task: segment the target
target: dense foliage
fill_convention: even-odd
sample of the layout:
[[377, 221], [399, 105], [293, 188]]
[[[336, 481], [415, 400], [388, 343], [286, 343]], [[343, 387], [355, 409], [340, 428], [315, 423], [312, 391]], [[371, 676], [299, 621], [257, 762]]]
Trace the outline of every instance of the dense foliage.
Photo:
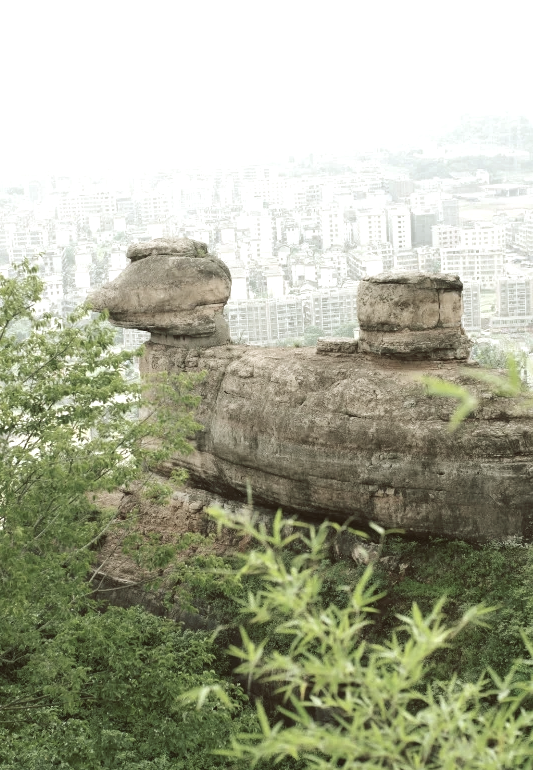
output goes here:
[[[128, 483], [173, 452], [188, 452], [187, 436], [198, 427], [191, 416], [198, 399], [192, 394], [194, 380], [185, 378], [149, 383], [154, 408], [139, 417], [142, 395], [139, 385], [124, 376], [132, 355], [113, 350], [114, 331], [104, 319], [89, 320], [83, 308], [63, 325], [48, 316], [37, 318], [34, 310], [43, 286], [35, 270], [25, 263], [15, 278], [0, 278], [0, 440], [2, 455], [0, 470], [0, 766], [20, 770], [46, 770], [50, 768], [205, 768], [214, 766], [208, 750], [221, 744], [246, 712], [244, 695], [215, 674], [213, 644], [203, 635], [184, 634], [174, 624], [139, 611], [109, 610], [103, 614], [93, 601], [91, 582], [95, 544], [114, 523], [115, 511], [100, 510], [94, 495]], [[178, 695], [203, 682], [219, 686], [226, 697], [225, 705], [199, 715], [192, 706], [178, 702]], [[25, 334], [16, 333], [24, 320]], [[165, 550], [164, 559], [170, 559], [173, 551]]]
[[[243, 557], [242, 574], [260, 575], [262, 586], [248, 595], [242, 609], [255, 625], [269, 627], [275, 618], [274, 632], [289, 639], [285, 652], [269, 644], [265, 633], [260, 642], [254, 641], [243, 624], [241, 645], [234, 645], [232, 652], [241, 662], [237, 670], [252, 680], [275, 684], [285, 704], [278, 709], [284, 718], [272, 726], [260, 702], [257, 707], [262, 732], [233, 738], [228, 756], [256, 761], [283, 757], [303, 758], [308, 768], [387, 768], [398, 770], [426, 767], [450, 770], [457, 768], [533, 768], [533, 712], [526, 707], [533, 694], [533, 644], [523, 635], [525, 659], [502, 677], [487, 671], [475, 681], [465, 682], [454, 676], [444, 681], [429, 676], [433, 656], [446, 648], [464, 628], [482, 627], [489, 610], [480, 605], [465, 611], [456, 623], [446, 626], [443, 617], [443, 600], [438, 601], [426, 617], [414, 602], [408, 614], [396, 616], [402, 625], [381, 643], [369, 643], [365, 637], [375, 605], [383, 598], [369, 565], [354, 585], [345, 585], [346, 600], [342, 606], [324, 601], [320, 566], [327, 554], [328, 531], [337, 527], [326, 522], [317, 529], [277, 517], [271, 534], [251, 519], [233, 518], [220, 511], [213, 511], [221, 523], [254, 540], [259, 547]], [[304, 546], [287, 562], [282, 552], [296, 542]]]

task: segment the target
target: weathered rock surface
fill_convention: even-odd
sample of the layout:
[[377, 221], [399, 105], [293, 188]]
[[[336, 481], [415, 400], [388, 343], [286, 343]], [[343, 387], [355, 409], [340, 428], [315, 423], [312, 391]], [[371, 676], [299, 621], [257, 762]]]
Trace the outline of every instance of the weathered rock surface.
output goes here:
[[439, 360], [468, 358], [471, 345], [461, 325], [462, 311], [462, 284], [457, 276], [441, 274], [407, 273], [401, 274], [386, 273], [361, 280], [358, 292], [358, 316], [360, 324], [359, 350], [397, 358]]
[[318, 338], [316, 349], [318, 354], [346, 354], [357, 353], [358, 349], [358, 341], [353, 338], [328, 337], [330, 338]]
[[208, 256], [208, 248], [206, 244], [201, 242], [186, 238], [158, 238], [147, 242], [136, 243], [129, 246], [126, 256], [133, 262], [151, 256], [175, 256], [196, 258]]
[[518, 536], [532, 537], [531, 486], [533, 478], [533, 418], [518, 399], [502, 399], [487, 394], [478, 410], [452, 435], [448, 423], [454, 404], [448, 400], [427, 398], [419, 376], [429, 373], [465, 385], [481, 397], [484, 387], [464, 377], [458, 362], [467, 358], [471, 345], [461, 326], [462, 284], [457, 276], [426, 274], [385, 274], [362, 280], [358, 294], [359, 340], [321, 340], [318, 350], [253, 348], [224, 344], [230, 337], [221, 311], [230, 294], [230, 274], [224, 263], [206, 253], [206, 245], [186, 239], [158, 240], [130, 248], [131, 265], [115, 281], [92, 296], [94, 307], [108, 309], [113, 323], [152, 331], [141, 366], [142, 373], [206, 370], [207, 376], [199, 388], [202, 399], [197, 418], [205, 427], [197, 437], [194, 455], [174, 461], [190, 470], [192, 483], [228, 498], [244, 501], [250, 484], [256, 502], [317, 518], [332, 517], [360, 524], [372, 521], [419, 535], [429, 533], [481, 541]]
[[[129, 252], [132, 263], [112, 282], [91, 294], [89, 299], [96, 310], [109, 310], [110, 320], [117, 326], [140, 329], [174, 337], [174, 344], [180, 345], [179, 338], [204, 338], [198, 346], [225, 344], [229, 339], [229, 328], [222, 314], [231, 290], [231, 278], [228, 267], [220, 260], [204, 251], [205, 245], [186, 239], [158, 239], [147, 243], [134, 245]], [[191, 341], [183, 339], [182, 343], [186, 348]]]
[[479, 410], [452, 435], [447, 422], [454, 407], [453, 401], [427, 397], [419, 376], [429, 374], [464, 384], [482, 396], [483, 387], [462, 376], [458, 362], [402, 362], [365, 354], [319, 356], [314, 349], [262, 349], [230, 345], [206, 350], [187, 350], [147, 343], [141, 371], [207, 371], [207, 379], [198, 387], [202, 398], [197, 418], [206, 428], [197, 436], [195, 454], [175, 462], [189, 469], [193, 483], [227, 497], [245, 499], [247, 482], [252, 488], [255, 501], [309, 516], [351, 519], [360, 525], [373, 520], [385, 527], [400, 527], [413, 534], [430, 533], [481, 541], [519, 535], [531, 536], [531, 509], [533, 470], [533, 421], [519, 400], [487, 396]]

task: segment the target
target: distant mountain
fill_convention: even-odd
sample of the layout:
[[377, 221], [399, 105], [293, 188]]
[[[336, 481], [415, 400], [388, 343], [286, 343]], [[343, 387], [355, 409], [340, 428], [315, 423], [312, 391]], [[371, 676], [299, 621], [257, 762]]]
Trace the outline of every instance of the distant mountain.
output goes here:
[[440, 138], [440, 144], [457, 143], [468, 143], [491, 144], [518, 150], [526, 150], [533, 154], [533, 124], [523, 116], [478, 116], [464, 115], [455, 129]]

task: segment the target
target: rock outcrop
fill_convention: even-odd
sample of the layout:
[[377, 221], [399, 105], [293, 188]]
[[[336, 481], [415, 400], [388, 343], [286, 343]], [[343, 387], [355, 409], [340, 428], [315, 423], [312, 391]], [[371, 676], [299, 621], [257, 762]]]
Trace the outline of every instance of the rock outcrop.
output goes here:
[[462, 284], [456, 275], [413, 273], [398, 274], [385, 273], [361, 281], [358, 292], [358, 317], [360, 324], [359, 350], [408, 360], [419, 359], [439, 360], [456, 359], [468, 359], [471, 344], [462, 327]]
[[[190, 335], [189, 342], [171, 341], [170, 324], [167, 341], [153, 334], [141, 363], [141, 372], [207, 371], [199, 390], [202, 400], [196, 417], [205, 428], [195, 437], [195, 452], [186, 458], [176, 458], [174, 464], [188, 468], [193, 483], [227, 498], [244, 500], [249, 484], [258, 503], [317, 518], [351, 519], [356, 526], [373, 521], [385, 527], [400, 527], [413, 535], [435, 534], [480, 541], [532, 535], [531, 488], [533, 477], [533, 419], [519, 399], [498, 398], [467, 376], [475, 364], [465, 364], [470, 344], [461, 327], [461, 282], [454, 275], [384, 275], [361, 282], [359, 300], [361, 335], [358, 346], [350, 339], [321, 342], [318, 349], [267, 349], [227, 344], [201, 348]], [[482, 405], [453, 435], [447, 423], [455, 405], [447, 399], [428, 398], [421, 378], [425, 373], [467, 386], [479, 396]], [[182, 312], [183, 293], [168, 291], [169, 313]], [[162, 257], [154, 254], [127, 268], [123, 277], [133, 291], [135, 265]], [[203, 274], [197, 273], [198, 284], [192, 289], [197, 307], [203, 296]], [[149, 307], [141, 285], [136, 287], [148, 317]], [[115, 282], [113, 292], [119, 304], [122, 284]], [[124, 310], [121, 320], [136, 325]], [[185, 276], [189, 276], [189, 262], [183, 262]]]
[[115, 280], [93, 293], [89, 299], [96, 310], [108, 309], [111, 322], [118, 326], [141, 329], [152, 333], [152, 339], [168, 344], [186, 347], [206, 347], [223, 344], [229, 341], [229, 327], [222, 313], [231, 291], [231, 276], [228, 268], [222, 261], [208, 253], [206, 245], [189, 239], [167, 239], [163, 238], [130, 246], [127, 255], [132, 262]]
[[414, 534], [438, 534], [480, 541], [530, 534], [531, 495], [533, 478], [533, 423], [518, 400], [490, 396], [456, 433], [450, 433], [448, 421], [455, 404], [446, 399], [428, 398], [419, 377], [427, 373], [468, 387], [482, 396], [483, 388], [463, 375], [455, 362], [402, 362], [363, 354], [317, 355], [314, 349], [265, 349], [229, 345], [202, 351], [187, 351], [147, 343], [142, 371], [208, 371], [200, 390], [202, 400], [197, 416], [205, 430], [195, 438], [196, 451], [188, 458], [176, 458], [176, 464], [188, 468], [192, 482], [225, 496], [245, 499], [247, 483], [251, 485], [255, 501], [309, 516], [345, 519], [352, 517], [356, 524], [374, 521], [385, 527], [401, 527]]

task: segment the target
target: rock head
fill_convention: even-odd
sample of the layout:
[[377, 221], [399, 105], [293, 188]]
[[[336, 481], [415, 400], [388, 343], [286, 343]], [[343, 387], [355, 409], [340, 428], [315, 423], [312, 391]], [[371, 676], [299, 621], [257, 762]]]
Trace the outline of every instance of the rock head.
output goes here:
[[222, 312], [231, 292], [231, 277], [228, 267], [219, 259], [209, 253], [206, 244], [186, 238], [161, 238], [130, 246], [127, 254], [131, 263], [116, 279], [90, 295], [89, 300], [96, 310], [107, 310], [112, 323], [118, 326], [145, 330], [152, 333], [152, 340], [183, 347], [206, 347], [223, 344], [229, 341], [229, 329]]

